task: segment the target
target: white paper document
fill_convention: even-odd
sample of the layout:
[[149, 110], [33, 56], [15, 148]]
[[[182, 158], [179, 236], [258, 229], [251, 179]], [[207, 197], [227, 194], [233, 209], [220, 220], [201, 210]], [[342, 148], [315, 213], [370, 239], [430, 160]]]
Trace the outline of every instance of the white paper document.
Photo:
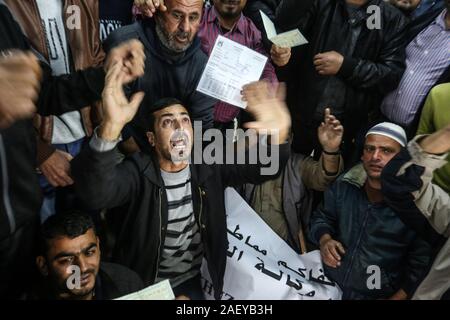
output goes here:
[[152, 285], [144, 289], [127, 295], [114, 300], [174, 300], [175, 298], [174, 294], [170, 285], [169, 280], [165, 280], [153, 285]]
[[[296, 300], [331, 299], [336, 300], [341, 299], [342, 292], [336, 284], [325, 276], [320, 254], [318, 250], [299, 255], [282, 240], [241, 197], [234, 189], [228, 187], [225, 191], [225, 202], [227, 217], [227, 228], [228, 240], [227, 259], [225, 271], [223, 290], [219, 295], [221, 300]], [[211, 278], [208, 272], [206, 259], [202, 265], [202, 288], [207, 299], [214, 299], [214, 291]]]
[[243, 86], [252, 82], [259, 80], [261, 76], [267, 61], [267, 57], [240, 44], [226, 38], [222, 36], [218, 36], [204, 71], [197, 87], [197, 91], [238, 107], [245, 108], [247, 103], [242, 100], [241, 91]]
[[277, 46], [285, 48], [289, 47], [293, 47], [301, 45], [308, 43], [308, 42], [298, 29], [291, 30], [280, 34], [277, 34], [274, 24], [267, 15], [260, 10], [260, 12], [266, 33], [269, 40]]

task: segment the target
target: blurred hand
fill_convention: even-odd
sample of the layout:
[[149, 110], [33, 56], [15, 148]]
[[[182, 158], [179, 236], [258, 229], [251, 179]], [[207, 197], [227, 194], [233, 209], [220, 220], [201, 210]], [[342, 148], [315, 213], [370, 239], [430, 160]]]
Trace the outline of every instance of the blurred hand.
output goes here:
[[321, 124], [318, 129], [318, 137], [319, 141], [322, 146], [323, 150], [330, 152], [336, 152], [339, 150], [343, 135], [344, 129], [339, 120], [334, 116], [330, 114], [330, 109], [326, 107], [325, 111], [324, 120]]
[[255, 118], [256, 121], [245, 123], [243, 127], [255, 129], [258, 133], [265, 130], [267, 134], [274, 133], [278, 133], [278, 141], [271, 141], [272, 144], [280, 144], [285, 142], [289, 135], [291, 120], [290, 115], [285, 102], [285, 92], [286, 90], [284, 84], [280, 84], [275, 95], [265, 81], [259, 81], [247, 85], [243, 87], [243, 100], [247, 102], [247, 111], [251, 113]]
[[340, 254], [346, 254], [343, 245], [339, 242], [331, 238], [331, 236], [325, 233], [320, 240], [320, 251], [323, 262], [329, 267], [336, 268], [340, 266], [341, 256]]
[[134, 3], [135, 5], [140, 11], [143, 15], [148, 17], [152, 17], [156, 11], [157, 10], [159, 10], [163, 12], [167, 10], [167, 8], [165, 5], [164, 0], [135, 0]]
[[111, 67], [106, 77], [104, 90], [102, 95], [103, 111], [103, 119], [100, 127], [99, 136], [107, 140], [116, 140], [124, 126], [133, 119], [144, 97], [144, 92], [135, 93], [129, 102], [123, 90], [124, 80], [126, 76], [122, 71], [122, 66], [118, 63], [117, 63]]
[[108, 71], [113, 65], [118, 64], [121, 66], [121, 71], [124, 75], [123, 79], [123, 83], [127, 84], [131, 82], [144, 75], [145, 61], [144, 45], [139, 41], [134, 39], [123, 43], [111, 50], [106, 59], [104, 66], [105, 72], [108, 73]]
[[314, 64], [317, 72], [321, 75], [336, 75], [340, 69], [342, 65], [344, 58], [341, 54], [335, 51], [328, 51], [330, 52], [321, 53], [314, 56]]
[[40, 84], [42, 77], [42, 72], [38, 60], [31, 52], [11, 51], [8, 56], [0, 52], [0, 129], [7, 128], [16, 121], [20, 119], [32, 117], [36, 110], [35, 103], [38, 97], [40, 88]]
[[270, 51], [271, 58], [274, 63], [278, 66], [281, 67], [286, 65], [289, 61], [291, 57], [291, 48], [283, 48], [279, 47], [274, 44], [273, 44]]
[[47, 160], [43, 162], [39, 168], [50, 184], [54, 187], [63, 187], [71, 185], [74, 183], [70, 175], [70, 162], [73, 158], [70, 154], [59, 150], [56, 150]]

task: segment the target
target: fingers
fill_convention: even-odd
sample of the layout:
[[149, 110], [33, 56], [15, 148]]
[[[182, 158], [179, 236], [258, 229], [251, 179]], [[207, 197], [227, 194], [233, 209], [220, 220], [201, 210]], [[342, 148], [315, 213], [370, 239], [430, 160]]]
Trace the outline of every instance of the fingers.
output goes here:
[[320, 249], [321, 255], [323, 260], [325, 264], [331, 267], [336, 268], [340, 266], [341, 264], [341, 255], [345, 254], [345, 251], [343, 246], [340, 242], [330, 239], [330, 240], [323, 244]]
[[134, 94], [132, 96], [129, 104], [132, 108], [137, 110], [142, 102], [145, 95], [145, 93], [143, 92], [138, 92]]
[[135, 0], [135, 5], [140, 9], [141, 13], [148, 17], [153, 17], [153, 16], [157, 10], [163, 11], [163, 12], [167, 10], [167, 8], [165, 5], [164, 0]]
[[116, 63], [119, 63], [127, 69], [127, 73], [132, 80], [138, 77], [143, 75], [145, 66], [145, 60], [144, 45], [139, 41], [135, 39], [128, 41], [113, 49], [108, 56], [105, 63], [105, 67], [106, 73], [110, 67]]
[[42, 171], [43, 173], [46, 178], [50, 184], [54, 187], [65, 187], [73, 184], [74, 182], [70, 176], [69, 175], [69, 168], [63, 169], [65, 168], [58, 168], [50, 167]]
[[338, 266], [339, 261], [338, 261], [328, 252], [323, 252], [321, 249], [321, 254], [323, 262], [328, 266], [333, 268], [337, 268]]
[[8, 56], [0, 58], [0, 97], [3, 99], [0, 102], [0, 114], [1, 122], [0, 126], [3, 128], [10, 125], [16, 120], [32, 116], [35, 111], [35, 102], [38, 98], [42, 73], [40, 66], [35, 56], [31, 53], [14, 50]]
[[118, 78], [122, 71], [122, 66], [118, 62], [114, 64], [109, 68], [109, 69], [105, 79], [105, 91], [108, 90], [113, 90], [117, 89], [118, 85]]
[[259, 82], [255, 82], [245, 85], [242, 90], [244, 99], [246, 99], [243, 101], [247, 101], [250, 112], [252, 108], [252, 107], [256, 105], [269, 99], [269, 89], [267, 83], [264, 81], [257, 81]]
[[280, 101], [285, 101], [287, 92], [286, 84], [284, 82], [280, 82], [278, 85], [278, 87], [276, 93], [276, 99]]
[[341, 254], [345, 254], [345, 250], [342, 244], [338, 242], [336, 242], [336, 246], [340, 252]]
[[328, 245], [327, 249], [332, 256], [337, 262], [338, 260], [338, 266], [341, 259], [341, 257], [338, 252], [336, 248], [336, 246], [337, 245], [333, 244], [329, 246]]

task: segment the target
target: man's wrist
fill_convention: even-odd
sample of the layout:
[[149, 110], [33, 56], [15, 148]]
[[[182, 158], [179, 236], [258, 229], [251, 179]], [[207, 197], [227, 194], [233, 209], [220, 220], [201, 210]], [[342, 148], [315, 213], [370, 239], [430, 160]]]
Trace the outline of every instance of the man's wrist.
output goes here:
[[319, 246], [321, 247], [323, 244], [333, 238], [329, 235], [331, 234], [325, 234], [323, 235], [322, 235], [319, 241]]
[[107, 141], [115, 141], [119, 139], [122, 130], [124, 126], [125, 125], [109, 122], [104, 122], [99, 126], [97, 134], [98, 134], [99, 139], [100, 138]]

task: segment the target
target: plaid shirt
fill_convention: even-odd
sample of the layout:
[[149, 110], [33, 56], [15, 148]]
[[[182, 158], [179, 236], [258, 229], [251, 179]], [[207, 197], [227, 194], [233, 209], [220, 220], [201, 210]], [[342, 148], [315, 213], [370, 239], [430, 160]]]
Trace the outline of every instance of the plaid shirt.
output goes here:
[[[266, 56], [268, 56], [263, 47], [261, 33], [256, 27], [251, 20], [241, 14], [240, 18], [232, 30], [225, 33], [223, 29], [220, 26], [214, 7], [206, 7], [204, 10], [201, 25], [199, 29], [198, 36], [201, 40], [202, 50], [209, 56], [213, 48], [216, 38], [221, 35], [231, 40], [241, 44]], [[240, 114], [240, 108], [224, 102], [218, 102], [215, 106], [214, 120], [217, 122], [226, 123], [231, 121]], [[274, 85], [278, 83], [274, 68], [269, 60], [268, 61], [263, 71], [261, 78], [273, 84]]]

